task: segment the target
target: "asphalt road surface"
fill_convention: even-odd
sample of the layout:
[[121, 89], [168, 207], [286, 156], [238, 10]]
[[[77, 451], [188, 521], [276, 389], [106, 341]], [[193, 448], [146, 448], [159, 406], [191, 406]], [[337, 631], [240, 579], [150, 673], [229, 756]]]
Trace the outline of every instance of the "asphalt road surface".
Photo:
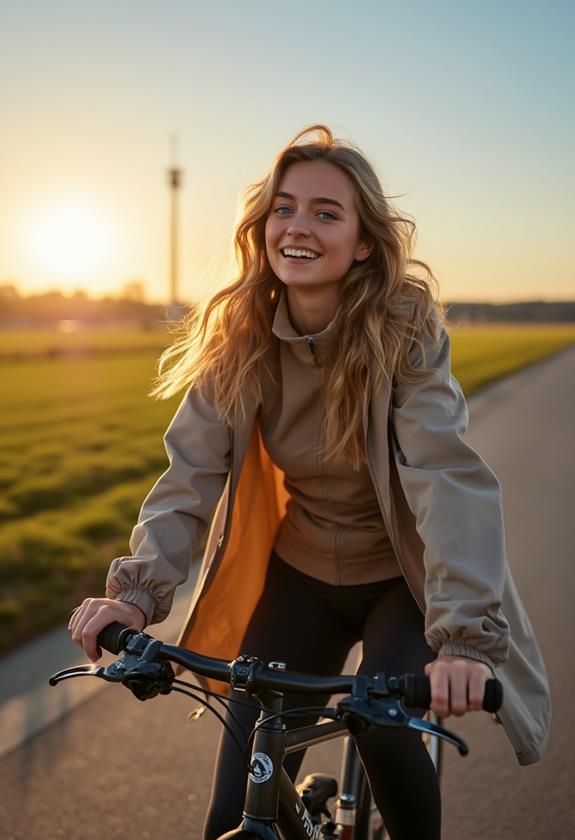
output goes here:
[[[496, 472], [502, 485], [509, 561], [547, 663], [552, 686], [554, 713], [551, 747], [541, 763], [520, 768], [504, 733], [483, 713], [448, 721], [468, 742], [472, 751], [463, 759], [447, 746], [444, 779], [444, 840], [517, 840], [525, 838], [552, 840], [575, 836], [575, 751], [573, 747], [573, 604], [575, 584], [573, 501], [575, 481], [575, 348], [570, 349], [489, 389], [471, 402], [471, 422], [468, 438]], [[156, 837], [199, 839], [209, 793], [218, 723], [206, 715], [196, 722], [186, 720], [190, 702], [177, 694], [140, 704], [122, 687], [108, 686], [73, 712], [0, 761], [0, 835], [7, 840], [81, 840], [132, 840]], [[340, 760], [336, 741], [309, 751], [303, 770], [337, 772]]]

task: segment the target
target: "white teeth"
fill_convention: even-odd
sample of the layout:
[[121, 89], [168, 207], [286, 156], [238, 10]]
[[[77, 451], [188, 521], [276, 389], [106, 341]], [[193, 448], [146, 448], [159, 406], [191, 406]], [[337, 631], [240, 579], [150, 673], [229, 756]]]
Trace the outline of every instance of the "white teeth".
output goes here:
[[316, 259], [319, 255], [313, 252], [306, 250], [291, 248], [283, 248], [282, 252], [284, 256], [307, 257], [307, 258]]

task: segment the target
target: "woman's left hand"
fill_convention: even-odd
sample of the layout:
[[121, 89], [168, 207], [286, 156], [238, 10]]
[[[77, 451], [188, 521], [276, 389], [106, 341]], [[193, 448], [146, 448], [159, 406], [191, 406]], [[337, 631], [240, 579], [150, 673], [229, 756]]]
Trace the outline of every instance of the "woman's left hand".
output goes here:
[[454, 656], [442, 656], [425, 666], [425, 673], [430, 679], [432, 700], [431, 709], [439, 718], [446, 718], [452, 714], [461, 716], [470, 711], [481, 711], [485, 682], [494, 675], [486, 664], [472, 659]]

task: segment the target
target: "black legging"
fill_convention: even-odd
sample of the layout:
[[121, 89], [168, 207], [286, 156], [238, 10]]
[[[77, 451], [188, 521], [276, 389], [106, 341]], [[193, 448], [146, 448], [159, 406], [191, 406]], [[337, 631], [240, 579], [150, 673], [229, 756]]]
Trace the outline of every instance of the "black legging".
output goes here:
[[[378, 583], [352, 586], [335, 586], [324, 583], [299, 572], [272, 553], [266, 584], [243, 640], [240, 652], [267, 660], [285, 661], [288, 669], [319, 675], [340, 674], [351, 646], [363, 639], [363, 658], [358, 673], [373, 674], [381, 670], [391, 675], [406, 672], [422, 673], [425, 665], [436, 657], [425, 643], [423, 616], [402, 577]], [[361, 759], [366, 769], [374, 797], [392, 840], [438, 840], [440, 836], [441, 806], [438, 781], [435, 769], [419, 734], [413, 731], [371, 728], [357, 743]], [[219, 745], [211, 800], [204, 828], [203, 840], [214, 840], [240, 823], [247, 776], [245, 764], [235, 743], [224, 728]], [[284, 709], [310, 705], [325, 706], [329, 696], [286, 694]], [[232, 704], [246, 737], [256, 723], [258, 709]], [[304, 755], [304, 750], [286, 756], [284, 766], [292, 779], [296, 777]], [[286, 718], [287, 728], [312, 724], [316, 718]], [[246, 700], [246, 694], [233, 691], [231, 696]]]

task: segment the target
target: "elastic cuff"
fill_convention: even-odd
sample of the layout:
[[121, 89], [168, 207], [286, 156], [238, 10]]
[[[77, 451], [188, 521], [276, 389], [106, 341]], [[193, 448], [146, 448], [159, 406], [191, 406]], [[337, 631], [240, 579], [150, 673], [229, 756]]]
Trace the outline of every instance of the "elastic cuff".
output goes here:
[[475, 648], [458, 643], [449, 642], [443, 644], [439, 650], [436, 656], [457, 656], [471, 659], [482, 662], [488, 666], [494, 674], [495, 664], [488, 655]]
[[122, 591], [120, 594], [113, 596], [115, 600], [134, 604], [141, 609], [145, 616], [147, 625], [151, 623], [156, 610], [156, 603], [148, 591], [141, 589], [130, 589]]

